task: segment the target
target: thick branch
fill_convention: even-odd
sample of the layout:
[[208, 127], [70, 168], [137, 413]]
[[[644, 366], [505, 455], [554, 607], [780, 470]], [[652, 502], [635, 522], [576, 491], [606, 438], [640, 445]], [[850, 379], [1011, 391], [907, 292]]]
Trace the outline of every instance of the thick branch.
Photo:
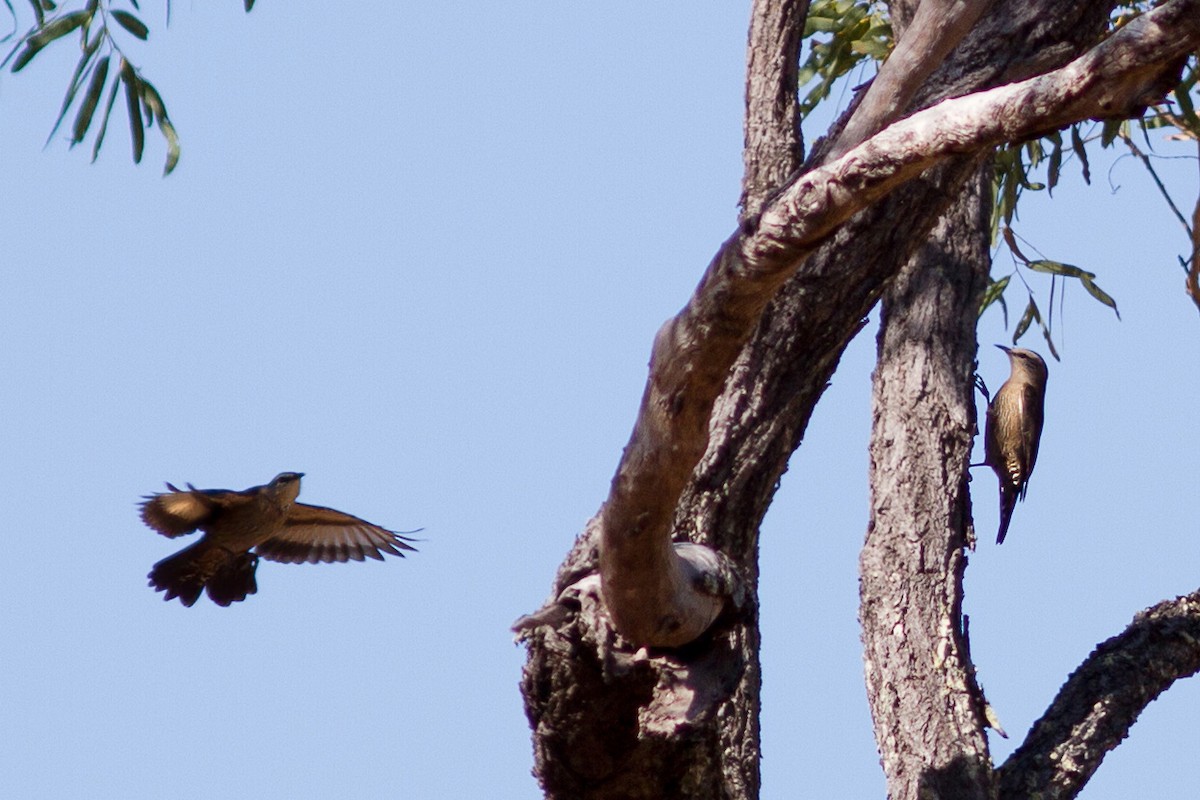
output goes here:
[[1037, 722], [1022, 745], [999, 770], [1000, 799], [1036, 797], [1048, 800], [1065, 800], [1075, 797], [1098, 767], [1107, 753], [1121, 743], [1144, 708], [1177, 680], [1200, 672], [1200, 590], [1192, 594], [1159, 604], [1139, 614], [1124, 632], [1101, 644], [1068, 679], [1041, 720]]
[[737, 353], [755, 328], [768, 301], [809, 252], [850, 216], [922, 172], [955, 155], [975, 153], [1000, 142], [1019, 140], [1080, 119], [1127, 114], [1159, 97], [1165, 73], [1200, 43], [1200, 0], [1172, 0], [1137, 20], [1065, 68], [1027, 81], [948, 101], [894, 124], [833, 163], [798, 178], [765, 208], [756, 229], [740, 231], [722, 246], [686, 307], [659, 331], [652, 354], [649, 379], [635, 426], [602, 513], [601, 572], [605, 602], [619, 632], [639, 645], [678, 646], [694, 639], [713, 621], [695, 609], [713, 607], [703, 592], [690, 584], [670, 547], [674, 509], [707, 444], [709, 415]]
[[922, 0], [912, 23], [905, 29], [892, 53], [884, 63], [845, 129], [841, 133], [829, 156], [830, 160], [838, 158], [900, 116], [926, 80], [960, 41], [964, 39], [994, 0]]
[[755, 215], [772, 192], [800, 167], [803, 159], [803, 141], [801, 135], [797, 91], [799, 55], [809, 0], [755, 0], [752, 7], [749, 31], [743, 161], [744, 169], [742, 196], [743, 218]]

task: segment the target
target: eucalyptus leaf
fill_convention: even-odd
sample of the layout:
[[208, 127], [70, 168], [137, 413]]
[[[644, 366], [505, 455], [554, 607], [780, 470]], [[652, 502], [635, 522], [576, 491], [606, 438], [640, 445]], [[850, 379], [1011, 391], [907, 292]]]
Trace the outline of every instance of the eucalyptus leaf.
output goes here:
[[133, 158], [135, 163], [140, 163], [144, 148], [144, 128], [142, 120], [140, 104], [140, 81], [129, 62], [122, 59], [121, 78], [125, 85], [125, 90], [130, 127]]
[[91, 123], [95, 110], [99, 103], [100, 97], [107, 79], [109, 63], [109, 57], [105, 56], [99, 60], [93, 70], [90, 83], [75, 121], [71, 145], [73, 146], [83, 140]]
[[1077, 157], [1080, 159], [1083, 178], [1086, 184], [1090, 185], [1090, 167], [1087, 154], [1086, 147], [1080, 134], [1078, 125], [1071, 125], [1071, 134], [1072, 148]]
[[1092, 277], [1096, 275], [1087, 272], [1076, 266], [1051, 260], [1040, 259], [1028, 262], [1027, 266], [1031, 269], [1038, 272], [1061, 275], [1069, 277], [1081, 278], [1085, 276]]
[[1028, 329], [1035, 317], [1040, 321], [1040, 316], [1035, 302], [1031, 296], [1024, 312], [1015, 329], [1012, 341], [1014, 346]]
[[1089, 273], [1085, 273], [1080, 279], [1085, 289], [1096, 299], [1103, 304], [1112, 308], [1118, 319], [1120, 319], [1120, 314], [1114, 299], [1109, 295], [1097, 286], [1093, 280], [1094, 276]]
[[117, 94], [122, 82], [119, 77], [112, 81], [109, 93], [106, 101], [104, 110], [92, 149], [91, 160], [93, 164], [97, 159], [98, 155], [106, 134], [111, 113]]
[[86, 45], [70, 81], [59, 112], [51, 131], [47, 138], [47, 144], [51, 141], [58, 130], [82, 83], [82, 79], [103, 39], [103, 33], [98, 34]]
[[25, 39], [25, 50], [21, 52], [14, 61], [11, 72], [18, 72], [25, 66], [49, 43], [70, 33], [78, 28], [91, 18], [91, 13], [84, 11], [77, 11], [51, 21]]
[[128, 12], [120, 10], [113, 10], [110, 13], [124, 29], [139, 39], [145, 41], [148, 37], [149, 30], [142, 21], [132, 14]]

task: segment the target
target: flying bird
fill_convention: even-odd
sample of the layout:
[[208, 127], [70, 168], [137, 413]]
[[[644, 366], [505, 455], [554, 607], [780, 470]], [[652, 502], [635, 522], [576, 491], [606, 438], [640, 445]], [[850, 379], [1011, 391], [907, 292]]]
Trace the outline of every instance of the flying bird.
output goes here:
[[1008, 348], [997, 344], [1009, 356], [1011, 375], [990, 401], [987, 410], [985, 432], [985, 464], [992, 467], [999, 479], [1000, 517], [997, 545], [1004, 541], [1017, 500], [1024, 498], [1030, 476], [1036, 463], [1044, 417], [1044, 400], [1048, 371], [1044, 360], [1035, 352], [1022, 348]]
[[415, 551], [406, 536], [333, 509], [296, 502], [303, 473], [283, 472], [267, 484], [242, 491], [197, 489], [188, 483], [186, 492], [167, 482], [168, 492], [147, 495], [141, 505], [141, 519], [151, 528], [170, 539], [199, 530], [205, 534], [194, 544], [155, 564], [149, 575], [149, 585], [165, 593], [165, 601], [178, 597], [185, 606], [192, 606], [204, 590], [217, 605], [227, 606], [257, 592], [255, 573], [259, 558], [286, 563], [363, 561], [365, 556], [382, 561], [384, 553], [404, 557], [403, 551]]

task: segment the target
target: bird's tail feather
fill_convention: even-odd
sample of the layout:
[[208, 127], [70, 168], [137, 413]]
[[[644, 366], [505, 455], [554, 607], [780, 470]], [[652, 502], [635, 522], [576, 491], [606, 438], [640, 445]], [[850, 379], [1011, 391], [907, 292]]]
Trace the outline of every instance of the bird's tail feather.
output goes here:
[[225, 607], [234, 602], [244, 601], [248, 595], [256, 593], [257, 589], [255, 574], [258, 561], [258, 557], [252, 553], [246, 552], [229, 559], [207, 582], [207, 594], [218, 605]]
[[250, 553], [235, 554], [224, 548], [202, 540], [155, 564], [148, 576], [150, 585], [158, 591], [165, 591], [165, 601], [178, 597], [185, 606], [191, 607], [206, 588], [211, 599], [219, 605], [227, 606], [256, 592], [255, 571], [258, 557]]
[[1000, 521], [997, 539], [997, 544], [1002, 544], [1008, 531], [1013, 511], [1019, 495], [1016, 491], [1002, 485], [1000, 492]]

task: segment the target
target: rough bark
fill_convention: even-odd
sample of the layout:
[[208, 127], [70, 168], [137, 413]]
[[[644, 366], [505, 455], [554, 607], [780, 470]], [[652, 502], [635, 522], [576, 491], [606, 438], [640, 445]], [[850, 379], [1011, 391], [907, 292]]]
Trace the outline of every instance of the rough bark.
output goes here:
[[870, 449], [871, 517], [860, 564], [861, 620], [868, 696], [891, 800], [990, 798], [991, 767], [984, 727], [985, 713], [971, 665], [961, 612], [965, 549], [973, 537], [967, 474], [975, 423], [973, 391], [977, 312], [989, 269], [989, 172], [981, 171], [885, 294], [873, 391], [873, 426]]
[[[844, 348], [867, 313], [955, 196], [991, 138], [1034, 134], [1066, 106], [1040, 106], [1036, 123], [1029, 109], [1016, 109], [1029, 128], [955, 129], [952, 147], [923, 151], [938, 114], [906, 120], [863, 148], [826, 167], [824, 174], [795, 177], [779, 194], [757, 205], [748, 197], [743, 225], [720, 250], [686, 309], [659, 334], [641, 413], [659, 420], [635, 429], [610, 497], [561, 566], [550, 601], [518, 626], [530, 650], [522, 684], [535, 741], [536, 772], [550, 798], [693, 797], [756, 798], [758, 783], [757, 701], [758, 677], [755, 593], [758, 526], [791, 453]], [[607, 589], [595, 577], [603, 550], [630, 545], [625, 561], [638, 566], [638, 544], [650, 542], [660, 565], [673, 538], [707, 544], [726, 555], [743, 581], [727, 581], [734, 602], [699, 640], [671, 650], [638, 647], [617, 633], [605, 608]], [[1051, 69], [1097, 38], [1111, 4], [1000, 0], [917, 93], [914, 108]], [[1075, 111], [1115, 111], [1116, 104], [1095, 99], [1123, 82], [1119, 70], [1106, 73], [1104, 86], [1058, 77], [1004, 96], [1013, 103], [1070, 87]], [[899, 170], [890, 168], [881, 140], [915, 157]], [[624, 577], [636, 615], [643, 589], [634, 572]], [[1014, 112], [1002, 103], [972, 107], [973, 116]], [[751, 183], [760, 168], [747, 158], [747, 186], [771, 187], [774, 177]], [[864, 210], [863, 203], [890, 190], [892, 194]], [[1164, 72], [1138, 77], [1143, 88]], [[797, 146], [775, 149], [798, 158]], [[655, 470], [671, 471], [669, 482], [661, 481]]]
[[767, 200], [802, 164], [803, 146], [797, 97], [800, 46], [809, 0], [755, 0], [752, 7], [747, 55], [746, 106], [744, 129], [744, 171], [741, 203], [744, 220], [753, 217]]
[[1038, 798], [1042, 800], [1066, 800], [1077, 795], [1108, 753], [1123, 740], [1144, 708], [1177, 680], [1200, 673], [1200, 591], [1155, 605], [1139, 614], [1125, 631], [1101, 644], [1068, 679], [1042, 718], [1033, 727], [1023, 743], [998, 771], [999, 797], [1003, 800]]

